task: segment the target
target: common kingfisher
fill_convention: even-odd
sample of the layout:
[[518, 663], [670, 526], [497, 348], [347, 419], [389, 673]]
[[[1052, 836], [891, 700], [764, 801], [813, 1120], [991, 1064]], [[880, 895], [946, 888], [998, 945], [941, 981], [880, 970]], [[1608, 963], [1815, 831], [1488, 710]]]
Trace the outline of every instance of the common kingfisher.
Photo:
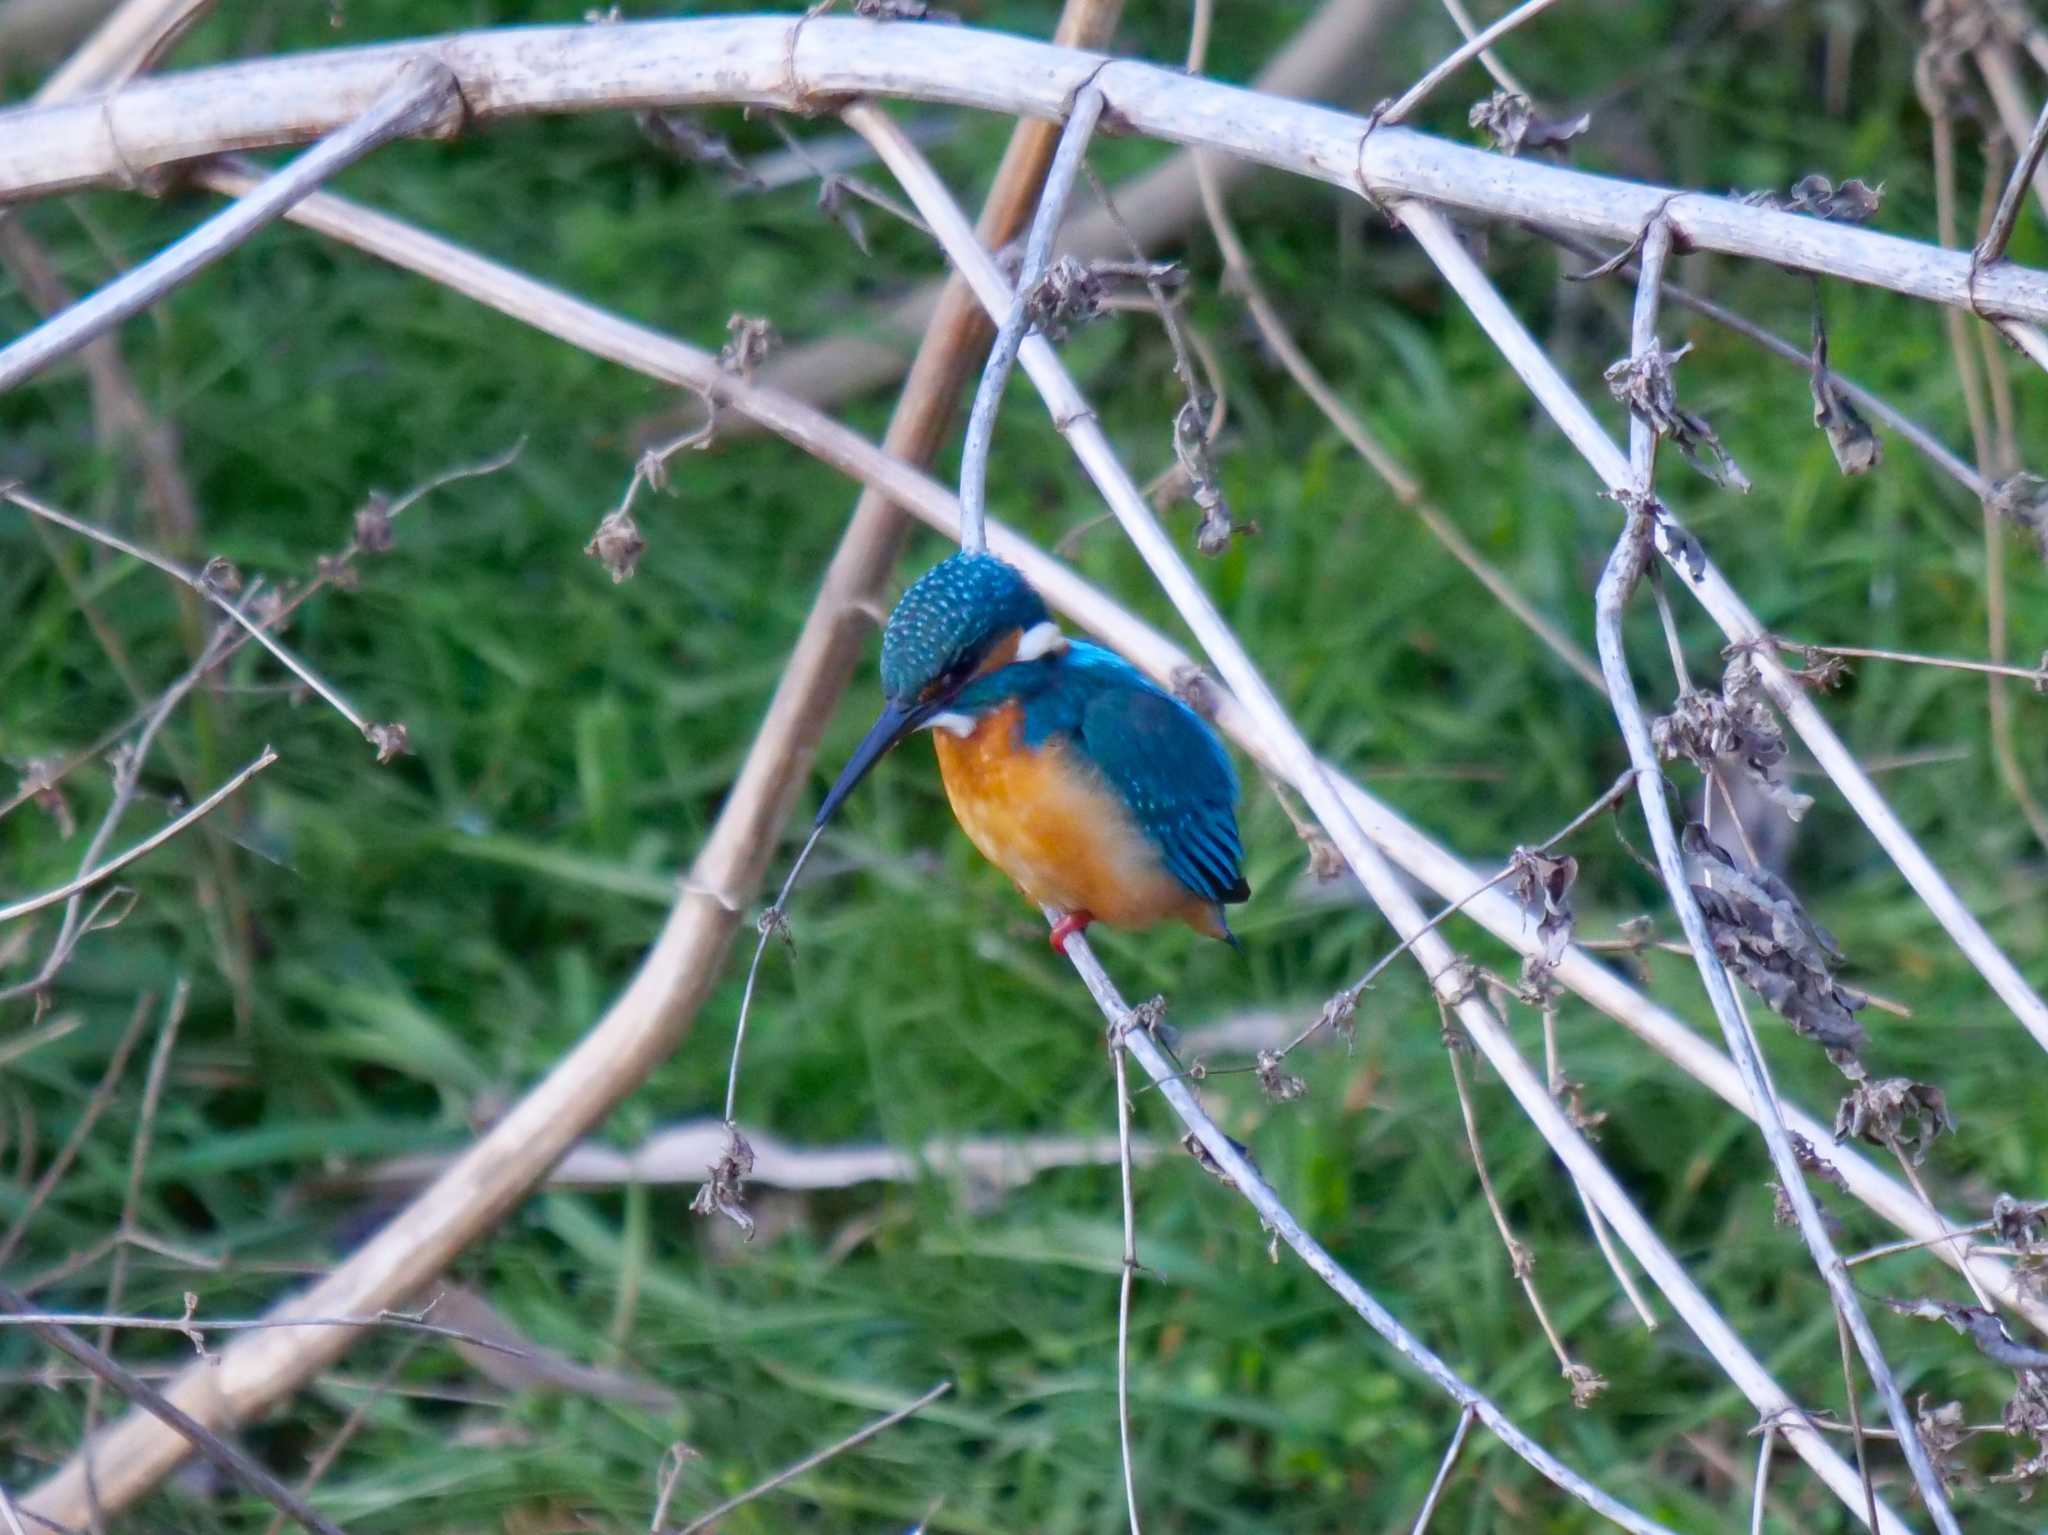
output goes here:
[[986, 554], [962, 552], [940, 563], [912, 584], [887, 620], [879, 668], [885, 699], [880, 715], [825, 798], [815, 824], [822, 826], [878, 759], [913, 732], [932, 730], [942, 778], [955, 816], [975, 846], [1032, 901], [1063, 912], [1051, 935], [1055, 950], [1094, 921], [1137, 930], [1179, 918], [1198, 932], [1234, 943], [1223, 907], [1249, 898], [1236, 819], [1237, 776], [1219, 739], [1200, 716], [1112, 651], [1062, 634], [1041, 598], [1012, 565]]

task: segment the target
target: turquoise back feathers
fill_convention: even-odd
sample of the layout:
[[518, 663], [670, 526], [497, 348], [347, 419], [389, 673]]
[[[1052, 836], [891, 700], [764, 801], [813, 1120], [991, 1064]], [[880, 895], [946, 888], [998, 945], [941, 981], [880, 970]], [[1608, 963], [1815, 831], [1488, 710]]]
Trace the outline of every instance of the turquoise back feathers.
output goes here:
[[972, 681], [954, 697], [949, 708], [973, 716], [1015, 700], [1022, 712], [1022, 745], [1037, 750], [1057, 739], [1097, 769], [1162, 856], [1168, 872], [1183, 886], [1208, 902], [1241, 903], [1251, 893], [1241, 873], [1243, 854], [1235, 814], [1239, 783], [1227, 753], [1207, 722], [1110, 650], [1074, 640], [1060, 653], [1041, 660], [1005, 666]]

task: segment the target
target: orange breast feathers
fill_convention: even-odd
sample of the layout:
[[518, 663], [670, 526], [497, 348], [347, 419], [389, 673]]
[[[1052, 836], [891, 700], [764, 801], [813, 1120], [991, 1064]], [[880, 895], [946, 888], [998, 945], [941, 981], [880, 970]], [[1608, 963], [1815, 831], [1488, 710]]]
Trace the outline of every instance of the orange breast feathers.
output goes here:
[[942, 728], [933, 732], [942, 777], [957, 820], [980, 852], [1005, 873], [1028, 899], [1124, 928], [1144, 928], [1175, 917], [1206, 934], [1217, 935], [1221, 926], [1214, 908], [1167, 873], [1160, 854], [1093, 764], [1055, 738], [1034, 750], [1020, 739], [1022, 708], [1012, 702], [981, 717], [973, 733], [962, 738]]

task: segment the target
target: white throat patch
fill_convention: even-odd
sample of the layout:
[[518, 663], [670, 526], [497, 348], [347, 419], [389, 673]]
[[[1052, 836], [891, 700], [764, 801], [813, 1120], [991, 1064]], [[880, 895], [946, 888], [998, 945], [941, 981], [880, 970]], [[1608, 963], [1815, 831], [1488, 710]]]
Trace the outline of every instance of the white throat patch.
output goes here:
[[968, 714], [951, 711], [942, 711], [931, 716], [921, 728], [937, 730], [943, 729], [959, 738], [966, 738], [974, 734], [978, 721]]
[[1050, 620], [1044, 620], [1025, 631], [1020, 638], [1014, 659], [1017, 663], [1033, 661], [1064, 651], [1067, 647], [1068, 641], [1056, 623]]

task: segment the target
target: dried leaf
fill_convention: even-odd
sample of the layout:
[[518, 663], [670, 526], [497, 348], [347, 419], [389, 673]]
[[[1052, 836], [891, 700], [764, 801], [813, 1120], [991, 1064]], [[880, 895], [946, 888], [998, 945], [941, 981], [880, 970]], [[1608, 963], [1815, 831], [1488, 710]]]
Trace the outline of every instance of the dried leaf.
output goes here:
[[2048, 479], [2023, 471], [1995, 483], [1985, 501], [1988, 509], [2019, 527], [2034, 538], [2044, 560], [2048, 560]]
[[1348, 987], [1337, 992], [1325, 1002], [1318, 1016], [1316, 1029], [1343, 1036], [1348, 1050], [1354, 1046], [1357, 1026], [1355, 1015], [1361, 996], [1357, 989]]
[[392, 549], [394, 539], [390, 499], [380, 492], [373, 492], [355, 513], [353, 521], [354, 541], [359, 551], [366, 553], [381, 553]]
[[1788, 193], [1764, 190], [1737, 195], [1736, 200], [1747, 205], [1809, 215], [1820, 219], [1856, 224], [1866, 222], [1878, 211], [1884, 191], [1882, 183], [1874, 188], [1858, 179], [1849, 179], [1836, 186], [1825, 175], [1809, 174], [1793, 184]]
[[1847, 1179], [1832, 1163], [1821, 1155], [1809, 1139], [1794, 1130], [1787, 1134], [1797, 1163], [1804, 1171], [1845, 1192], [1848, 1187]]
[[1235, 522], [1217, 477], [1206, 432], [1213, 401], [1190, 396], [1176, 413], [1173, 429], [1173, 444], [1178, 466], [1188, 485], [1187, 494], [1202, 514], [1195, 538], [1198, 552], [1213, 558], [1227, 551], [1234, 535], [1243, 529]]
[[[1578, 875], [1577, 859], [1569, 856], [1554, 856], [1526, 848], [1516, 848], [1511, 860], [1514, 893], [1525, 909], [1539, 914], [1537, 931], [1544, 947], [1535, 968], [1539, 975], [1555, 969], [1572, 940], [1575, 919], [1569, 895]], [[1530, 972], [1525, 966], [1525, 980]]]
[[592, 538], [584, 547], [584, 552], [605, 567], [615, 584], [622, 583], [634, 574], [647, 545], [636, 521], [626, 509], [621, 507], [607, 514], [600, 522]]
[[1583, 1409], [1590, 1407], [1595, 1399], [1608, 1388], [1609, 1382], [1587, 1366], [1575, 1363], [1565, 1368], [1563, 1373], [1569, 1384], [1573, 1404], [1576, 1408]]
[[2002, 1244], [2025, 1252], [2048, 1244], [2048, 1201], [2030, 1202], [2020, 1200], [2010, 1194], [2000, 1193], [1993, 1201], [1990, 1212], [1992, 1228]]
[[1257, 1053], [1255, 1070], [1259, 1083], [1270, 1100], [1280, 1103], [1296, 1102], [1307, 1093], [1307, 1083], [1300, 1076], [1283, 1071], [1281, 1054], [1271, 1049], [1262, 1049]]
[[[1727, 488], [1746, 493], [1751, 485], [1705, 419], [1677, 405], [1672, 367], [1692, 349], [1689, 342], [1673, 351], [1664, 351], [1654, 340], [1647, 351], [1612, 364], [1603, 374], [1614, 398], [1650, 424], [1658, 435], [1668, 439], [1695, 469]], [[1702, 456], [1703, 448], [1713, 461]]]
[[1743, 870], [1697, 823], [1687, 823], [1681, 840], [1701, 877], [1713, 882], [1693, 884], [1717, 956], [1732, 974], [1803, 1035], [1814, 1038], [1845, 1069], [1855, 1062], [1867, 1038], [1854, 1015], [1864, 1001], [1834, 984], [1833, 973], [1843, 957], [1831, 934], [1811, 920], [1790, 888], [1775, 873]]
[[1814, 424], [1824, 432], [1841, 473], [1846, 476], [1860, 475], [1877, 466], [1882, 461], [1882, 443], [1871, 426], [1852, 405], [1827, 367], [1827, 340], [1818, 310], [1814, 318], [1814, 343], [1810, 371], [1810, 388], [1814, 403]]
[[25, 765], [17, 792], [31, 796], [37, 808], [55, 820], [62, 840], [69, 840], [77, 830], [76, 821], [68, 801], [57, 781], [56, 772], [59, 764], [55, 758], [37, 757], [29, 760]]
[[756, 369], [780, 342], [779, 334], [770, 321], [761, 317], [734, 313], [728, 319], [728, 340], [721, 349], [719, 363], [721, 369], [751, 382]]
[[1941, 1088], [1902, 1077], [1857, 1082], [1838, 1106], [1834, 1129], [1837, 1142], [1854, 1137], [1876, 1145], [1894, 1146], [1916, 1166], [1923, 1162], [1928, 1148], [1942, 1133], [1953, 1133], [1956, 1126]]
[[1695, 689], [1680, 694], [1671, 713], [1651, 721], [1652, 743], [1663, 761], [1687, 760], [1709, 777], [1723, 758], [1732, 759], [1759, 790], [1796, 822], [1813, 804], [1811, 797], [1793, 790], [1783, 781], [1780, 769], [1789, 751], [1753, 657], [1745, 648], [1730, 655], [1719, 696]]
[[1537, 113], [1528, 97], [1497, 89], [1489, 98], [1474, 105], [1469, 112], [1469, 125], [1486, 133], [1495, 149], [1512, 157], [1526, 149], [1562, 147], [1586, 132], [1590, 125], [1590, 113], [1581, 113], [1574, 117], [1553, 119]]
[[706, 165], [724, 174], [735, 188], [758, 189], [766, 185], [735, 152], [727, 139], [707, 127], [695, 114], [673, 111], [645, 111], [635, 115], [635, 123], [645, 138], [684, 161]]
[[[1884, 1304], [1900, 1315], [1944, 1322], [1967, 1337], [1987, 1357], [2008, 1368], [2024, 1373], [2048, 1370], [2048, 1350], [2026, 1346], [2015, 1340], [1996, 1313], [1977, 1306], [1946, 1302], [1924, 1297], [1910, 1300], [1885, 1300]], [[2035, 1400], [2018, 1404], [2026, 1419], [2017, 1425], [2008, 1417], [2008, 1431], [2048, 1434], [2048, 1393]]]
[[1070, 330], [1100, 317], [1108, 293], [1103, 279], [1093, 268], [1072, 255], [1061, 255], [1025, 295], [1027, 324], [1054, 341], [1063, 340]]
[[408, 727], [401, 722], [370, 723], [364, 730], [365, 737], [376, 748], [376, 760], [381, 765], [388, 764], [400, 755], [410, 752]]
[[828, 174], [821, 178], [816, 204], [819, 211], [839, 224], [864, 257], [872, 254], [864, 226], [852, 197], [848, 194], [846, 182], [839, 176]]
[[701, 1215], [719, 1214], [734, 1222], [746, 1240], [751, 1240], [757, 1225], [746, 1207], [744, 1181], [754, 1168], [754, 1151], [735, 1125], [727, 1124], [724, 1151], [708, 1168], [709, 1178], [692, 1200], [691, 1212]]
[[[1190, 1132], [1182, 1138], [1181, 1144], [1203, 1170], [1227, 1188], [1234, 1190], [1238, 1186], [1196, 1134]], [[1248, 1154], [1241, 1144], [1232, 1139], [1232, 1145], [1242, 1154]]]
[[200, 573], [200, 580], [206, 588], [218, 595], [231, 598], [243, 590], [243, 579], [238, 567], [224, 557], [216, 556], [207, 561]]
[[1952, 1400], [1930, 1411], [1926, 1394], [1916, 1397], [1916, 1426], [1922, 1443], [1946, 1490], [1952, 1493], [1960, 1486], [1969, 1485], [1974, 1479], [1967, 1467], [1958, 1460], [1955, 1452], [1971, 1437], [1961, 1402]]

